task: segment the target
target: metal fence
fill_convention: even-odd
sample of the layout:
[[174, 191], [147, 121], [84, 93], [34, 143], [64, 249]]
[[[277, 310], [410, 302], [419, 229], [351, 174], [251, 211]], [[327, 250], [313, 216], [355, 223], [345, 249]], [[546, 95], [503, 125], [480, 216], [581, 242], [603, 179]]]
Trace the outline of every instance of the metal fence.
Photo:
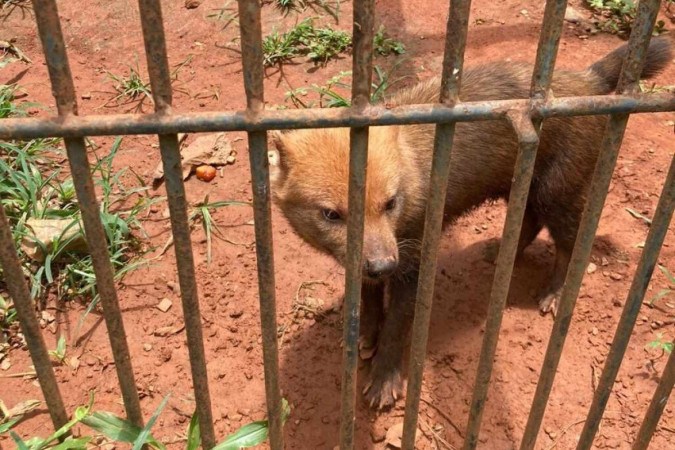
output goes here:
[[[58, 111], [58, 117], [37, 119], [6, 119], [0, 122], [0, 140], [63, 136], [77, 193], [127, 416], [140, 426], [143, 422], [130, 356], [85, 147], [85, 136], [158, 133], [164, 170], [177, 263], [192, 375], [204, 449], [214, 447], [215, 440], [184, 186], [182, 180], [177, 132], [248, 131], [254, 203], [254, 216], [267, 402], [271, 449], [283, 449], [275, 299], [275, 287], [266, 130], [351, 126], [348, 235], [340, 441], [341, 450], [354, 449], [354, 432], [365, 183], [369, 126], [420, 123], [437, 123], [413, 330], [402, 449], [413, 449], [427, 341], [439, 239], [456, 121], [507, 119], [517, 135], [520, 145], [493, 285], [464, 446], [469, 450], [476, 447], [499, 333], [533, 169], [542, 121], [549, 117], [610, 114], [592, 184], [520, 449], [534, 448], [606, 196], [630, 112], [675, 111], [675, 95], [669, 93], [645, 95], [638, 93], [638, 84], [660, 0], [640, 0], [628, 52], [615, 95], [561, 98], [548, 97], [567, 1], [547, 0], [529, 99], [461, 103], [458, 99], [471, 0], [451, 0], [446, 39], [441, 92], [438, 104], [386, 108], [369, 104], [374, 26], [374, 0], [354, 1], [352, 106], [341, 110], [264, 111], [260, 0], [238, 0], [247, 107], [246, 111], [178, 114], [171, 110], [172, 95], [160, 0], [138, 0], [155, 109], [155, 114], [78, 116], [76, 97], [55, 0], [32, 0]], [[599, 425], [675, 207], [675, 158], [671, 166], [577, 449], [589, 449]], [[4, 212], [0, 207], [0, 260], [53, 423], [56, 429], [66, 423], [67, 417]], [[669, 359], [632, 448], [646, 449], [675, 382], [675, 351]]]

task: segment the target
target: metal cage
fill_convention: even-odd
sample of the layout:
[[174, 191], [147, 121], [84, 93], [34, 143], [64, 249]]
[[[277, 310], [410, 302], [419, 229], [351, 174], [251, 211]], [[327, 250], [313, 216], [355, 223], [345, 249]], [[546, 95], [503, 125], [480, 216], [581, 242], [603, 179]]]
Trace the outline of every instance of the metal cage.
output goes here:
[[[126, 412], [130, 421], [142, 426], [143, 421], [117, 295], [85, 149], [85, 136], [158, 134], [165, 175], [177, 263], [194, 389], [204, 449], [214, 447], [215, 440], [196, 285], [177, 133], [244, 130], [248, 132], [254, 201], [254, 216], [267, 402], [271, 449], [283, 449], [275, 297], [275, 288], [266, 130], [351, 126], [348, 235], [340, 441], [341, 450], [354, 449], [354, 432], [365, 183], [369, 126], [420, 123], [437, 123], [413, 329], [402, 449], [413, 449], [436, 269], [436, 263], [455, 122], [508, 119], [520, 142], [505, 225], [491, 293], [486, 326], [463, 449], [475, 449], [523, 217], [533, 171], [542, 121], [550, 117], [603, 114], [610, 115], [586, 206], [520, 449], [534, 448], [562, 350], [629, 115], [641, 112], [675, 111], [675, 94], [638, 94], [638, 81], [661, 0], [641, 0], [629, 43], [629, 50], [615, 95], [560, 98], [548, 96], [567, 2], [563, 0], [547, 0], [529, 99], [461, 103], [458, 99], [467, 34], [470, 0], [452, 0], [447, 27], [441, 93], [437, 104], [385, 108], [369, 104], [374, 26], [374, 0], [354, 1], [352, 108], [334, 110], [267, 111], [263, 106], [263, 62], [259, 0], [238, 0], [247, 109], [239, 112], [175, 113], [171, 110], [172, 94], [160, 0], [138, 0], [155, 109], [154, 114], [78, 116], [76, 97], [55, 0], [32, 0], [58, 111], [53, 118], [7, 119], [0, 121], [0, 139], [64, 138], [91, 254]], [[577, 449], [589, 449], [599, 425], [675, 207], [675, 164], [673, 160], [601, 377]], [[4, 210], [0, 207], [0, 260], [54, 426], [59, 429], [68, 419], [40, 331]], [[632, 448], [646, 449], [675, 382], [675, 351], [670, 357]]]

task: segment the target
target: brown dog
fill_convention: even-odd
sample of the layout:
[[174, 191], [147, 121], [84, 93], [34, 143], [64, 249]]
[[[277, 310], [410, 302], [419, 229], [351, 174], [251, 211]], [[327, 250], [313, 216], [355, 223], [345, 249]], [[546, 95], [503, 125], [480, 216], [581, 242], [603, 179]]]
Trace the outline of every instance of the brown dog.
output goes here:
[[[388, 407], [402, 394], [401, 364], [414, 311], [420, 246], [423, 230], [434, 136], [434, 125], [370, 127], [365, 207], [363, 309], [366, 347], [378, 345], [372, 362], [371, 379], [366, 388], [366, 397], [371, 406]], [[544, 312], [552, 309], [563, 284], [607, 120], [606, 116], [552, 118], [544, 121], [537, 160], [519, 243], [519, 254], [532, 242], [545, 225], [556, 245], [556, 261], [550, 284], [542, 292], [540, 306]], [[346, 221], [348, 202], [349, 128], [292, 131], [273, 134], [275, 149], [271, 153], [271, 178], [275, 200], [297, 233], [311, 245], [344, 263], [346, 255]], [[458, 122], [451, 158], [451, 171], [445, 207], [445, 226], [490, 199], [508, 198], [518, 145], [514, 132], [506, 121]], [[528, 98], [532, 69], [530, 65], [507, 62], [497, 62], [465, 69], [460, 94], [461, 101], [472, 101]], [[624, 45], [583, 71], [556, 71], [551, 85], [555, 97], [609, 94], [615, 89], [627, 49]], [[398, 93], [387, 103], [394, 105], [433, 103], [439, 99], [440, 80], [435, 78]], [[662, 70], [672, 58], [671, 43], [665, 39], [654, 39], [649, 48], [643, 76], [648, 78]], [[388, 307], [384, 313], [385, 286], [388, 292]], [[377, 324], [368, 331], [367, 323]]]

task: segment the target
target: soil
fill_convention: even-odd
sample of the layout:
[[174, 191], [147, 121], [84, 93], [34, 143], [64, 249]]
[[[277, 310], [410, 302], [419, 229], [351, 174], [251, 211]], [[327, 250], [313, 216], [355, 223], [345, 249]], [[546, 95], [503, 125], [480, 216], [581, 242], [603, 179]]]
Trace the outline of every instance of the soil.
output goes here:
[[[570, 449], [575, 446], [622, 309], [649, 227], [626, 212], [628, 207], [651, 218], [674, 152], [673, 113], [635, 115], [631, 118], [600, 225], [592, 259], [595, 269], [585, 277], [536, 448]], [[277, 313], [280, 330], [280, 383], [293, 411], [285, 429], [286, 448], [331, 449], [338, 444], [341, 365], [341, 307], [345, 271], [327, 256], [318, 254], [296, 236], [277, 209], [273, 209]], [[422, 431], [419, 449], [448, 448], [434, 438], [434, 433], [456, 448], [462, 444], [482, 337], [494, 265], [487, 261], [486, 253], [500, 236], [506, 208], [501, 203], [485, 206], [459, 221], [442, 240], [420, 416]], [[227, 240], [213, 240], [213, 261], [207, 265], [205, 237], [199, 226], [192, 233], [216, 433], [221, 439], [245, 423], [265, 417], [263, 370], [252, 209], [233, 205], [212, 213]], [[156, 437], [177, 449], [195, 407], [184, 332], [157, 337], [157, 329], [181, 326], [182, 320], [173, 248], [146, 267], [128, 275], [118, 289], [143, 410], [148, 418], [166, 394], [173, 395], [153, 430]], [[553, 245], [544, 231], [515, 269], [510, 298], [504, 317], [479, 445], [480, 449], [515, 449], [523, 432], [553, 320], [539, 314], [534, 296], [552, 268]], [[245, 108], [237, 24], [209, 17], [225, 4], [234, 11], [235, 2], [207, 0], [186, 6], [182, 1], [162, 2], [171, 67], [184, 63], [175, 83], [175, 111], [213, 111]], [[131, 0], [58, 2], [82, 115], [127, 112], [133, 105], [104, 105], [115, 95], [107, 71], [121, 76], [137, 61], [143, 78], [146, 72], [137, 4]], [[594, 445], [598, 448], [630, 448], [667, 358], [645, 346], [661, 332], [664, 340], [674, 340], [675, 299], [666, 296], [653, 307], [643, 306]], [[87, 317], [79, 337], [73, 333], [85, 307], [74, 301], [66, 305], [47, 305], [55, 321], [45, 325], [44, 336], [51, 349], [62, 332], [68, 339], [68, 355], [79, 357], [79, 368], [54, 365], [68, 412], [87, 401], [89, 390], [96, 391], [96, 408], [124, 414], [105, 328], [100, 311]], [[534, 61], [544, 1], [475, 0], [472, 7], [466, 61], [471, 64], [502, 59]], [[425, 0], [379, 0], [376, 20], [407, 46], [405, 59], [398, 69], [406, 84], [440, 73], [448, 3]], [[15, 43], [34, 63], [12, 63], [0, 71], [0, 83], [18, 82], [28, 94], [25, 99], [55, 107], [32, 12], [15, 10], [0, 28], [0, 40], [16, 39]], [[191, 177], [186, 183], [188, 202], [231, 199], [249, 201], [251, 194], [245, 134], [230, 133], [238, 158], [209, 184]], [[347, 54], [321, 68], [300, 59], [268, 72], [265, 88], [267, 104], [293, 106], [283, 99], [289, 89], [326, 81], [352, 64]], [[618, 37], [605, 34], [589, 35], [577, 26], [566, 22], [557, 62], [558, 67], [582, 69], [623, 42]], [[15, 348], [9, 355], [11, 367], [2, 373], [1, 399], [7, 406], [42, 397], [36, 380], [10, 376], [31, 370], [27, 350]], [[359, 398], [356, 430], [359, 449], [382, 449], [385, 430], [403, 420], [402, 402], [392, 411], [378, 415], [368, 410]], [[156, 136], [125, 137], [116, 165], [131, 166], [149, 182], [159, 158]], [[675, 401], [671, 397], [652, 441], [651, 449], [671, 448], [675, 438]], [[159, 204], [144, 223], [151, 244], [161, 248], [170, 234], [164, 203]], [[46, 435], [51, 426], [43, 406], [15, 428], [21, 436]], [[287, 29], [299, 18], [294, 12], [284, 18], [269, 4], [264, 9], [264, 32]], [[675, 235], [668, 234], [658, 263], [675, 271]], [[324, 15], [322, 21], [349, 32], [352, 2], [341, 1], [339, 23]], [[663, 273], [656, 269], [646, 299], [669, 285]], [[675, 85], [675, 64], [654, 80], [659, 85]], [[110, 147], [113, 138], [94, 138], [102, 150]], [[396, 59], [377, 57], [376, 64], [390, 68]], [[167, 297], [173, 306], [164, 313], [156, 306]], [[573, 6], [587, 18], [591, 14], [575, 0]], [[13, 446], [3, 435], [0, 448]], [[362, 387], [366, 369], [361, 369], [359, 382]], [[152, 195], [165, 195], [163, 186]], [[673, 26], [662, 11], [667, 28]]]

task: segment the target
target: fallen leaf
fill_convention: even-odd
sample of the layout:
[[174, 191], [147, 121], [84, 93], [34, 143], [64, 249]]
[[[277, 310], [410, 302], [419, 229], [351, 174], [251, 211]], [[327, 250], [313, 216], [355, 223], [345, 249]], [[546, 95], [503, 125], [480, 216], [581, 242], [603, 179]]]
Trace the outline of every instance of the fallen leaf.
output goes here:
[[6, 419], [10, 419], [15, 417], [22, 416], [31, 411], [35, 409], [40, 405], [40, 401], [36, 400], [28, 400], [18, 404], [13, 407], [8, 409], [5, 414], [6, 414]]
[[[231, 142], [227, 139], [225, 133], [212, 133], [199, 136], [193, 143], [181, 150], [182, 165], [182, 176], [184, 180], [188, 178], [193, 171], [199, 166], [205, 165], [218, 166], [223, 166], [229, 164], [228, 158], [233, 162], [230, 157], [236, 154], [232, 148]], [[160, 183], [164, 176], [163, 165], [161, 161], [156, 168], [153, 177], [153, 182], [156, 187]]]
[[76, 252], [85, 253], [87, 250], [87, 245], [82, 231], [81, 224], [73, 221], [73, 219], [31, 219], [26, 220], [26, 226], [30, 232], [23, 237], [21, 245], [22, 249], [28, 257], [35, 261], [40, 263], [44, 262], [46, 256], [44, 250], [49, 249], [58, 241], [65, 245], [61, 254], [69, 252]]

